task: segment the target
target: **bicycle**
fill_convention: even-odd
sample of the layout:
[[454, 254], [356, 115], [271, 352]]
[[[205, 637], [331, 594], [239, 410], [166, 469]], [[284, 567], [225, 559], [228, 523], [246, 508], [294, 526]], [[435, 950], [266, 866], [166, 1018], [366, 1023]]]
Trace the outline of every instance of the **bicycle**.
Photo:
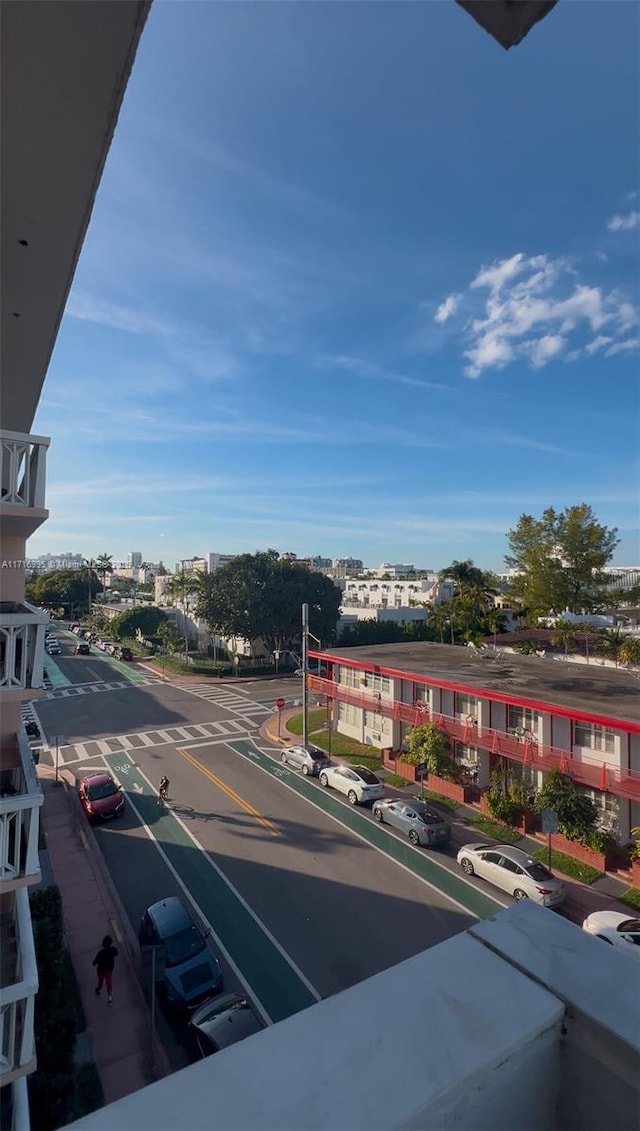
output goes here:
[[160, 785], [158, 792], [158, 796], [157, 803], [159, 807], [166, 806], [169, 800], [168, 785]]

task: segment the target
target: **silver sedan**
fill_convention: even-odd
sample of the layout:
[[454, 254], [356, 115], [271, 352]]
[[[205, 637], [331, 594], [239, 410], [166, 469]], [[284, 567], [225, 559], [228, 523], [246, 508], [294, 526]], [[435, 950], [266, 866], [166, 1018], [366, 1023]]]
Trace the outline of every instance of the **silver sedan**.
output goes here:
[[476, 875], [512, 895], [517, 902], [528, 898], [546, 907], [554, 907], [564, 902], [566, 895], [564, 884], [559, 880], [543, 865], [523, 851], [508, 845], [492, 845], [484, 843], [466, 844], [458, 853], [457, 861], [468, 876]]
[[386, 823], [407, 834], [412, 844], [431, 847], [448, 843], [451, 836], [451, 827], [440, 814], [420, 800], [386, 799], [374, 802], [372, 811], [375, 818], [381, 823]]
[[331, 765], [331, 761], [325, 752], [312, 746], [293, 745], [283, 749], [281, 753], [281, 759], [283, 763], [288, 764], [300, 770], [305, 775], [318, 776], [322, 769]]

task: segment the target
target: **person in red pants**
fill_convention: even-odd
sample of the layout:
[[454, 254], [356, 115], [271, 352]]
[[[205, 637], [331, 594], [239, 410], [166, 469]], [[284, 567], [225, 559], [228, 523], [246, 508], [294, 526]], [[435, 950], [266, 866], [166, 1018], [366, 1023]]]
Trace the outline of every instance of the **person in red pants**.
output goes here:
[[110, 935], [105, 935], [102, 941], [101, 948], [97, 953], [92, 963], [96, 967], [98, 982], [95, 990], [96, 996], [100, 995], [102, 989], [103, 983], [106, 984], [108, 999], [108, 1004], [112, 1005], [112, 976], [118, 951], [113, 945], [112, 939]]

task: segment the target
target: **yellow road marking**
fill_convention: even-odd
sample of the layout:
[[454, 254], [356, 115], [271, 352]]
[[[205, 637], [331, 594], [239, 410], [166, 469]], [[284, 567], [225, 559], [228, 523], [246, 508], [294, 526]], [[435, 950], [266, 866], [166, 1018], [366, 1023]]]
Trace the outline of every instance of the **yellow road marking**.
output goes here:
[[216, 775], [183, 748], [178, 748], [177, 752], [195, 768], [199, 771], [213, 784], [223, 792], [246, 812], [264, 826], [272, 835], [277, 837], [281, 834], [272, 823], [258, 812], [251, 804], [246, 801], [231, 787], [225, 783]]

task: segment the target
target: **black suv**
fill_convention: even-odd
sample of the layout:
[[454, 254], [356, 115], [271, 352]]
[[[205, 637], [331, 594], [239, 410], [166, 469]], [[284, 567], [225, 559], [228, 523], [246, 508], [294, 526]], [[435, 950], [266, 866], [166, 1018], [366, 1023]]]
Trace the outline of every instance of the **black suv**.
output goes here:
[[133, 658], [133, 654], [130, 648], [126, 647], [122, 647], [116, 651], [116, 658], [126, 661], [131, 661]]
[[86, 655], [90, 654], [90, 647], [89, 643], [83, 641], [79, 641], [76, 646], [76, 654], [82, 655]]

